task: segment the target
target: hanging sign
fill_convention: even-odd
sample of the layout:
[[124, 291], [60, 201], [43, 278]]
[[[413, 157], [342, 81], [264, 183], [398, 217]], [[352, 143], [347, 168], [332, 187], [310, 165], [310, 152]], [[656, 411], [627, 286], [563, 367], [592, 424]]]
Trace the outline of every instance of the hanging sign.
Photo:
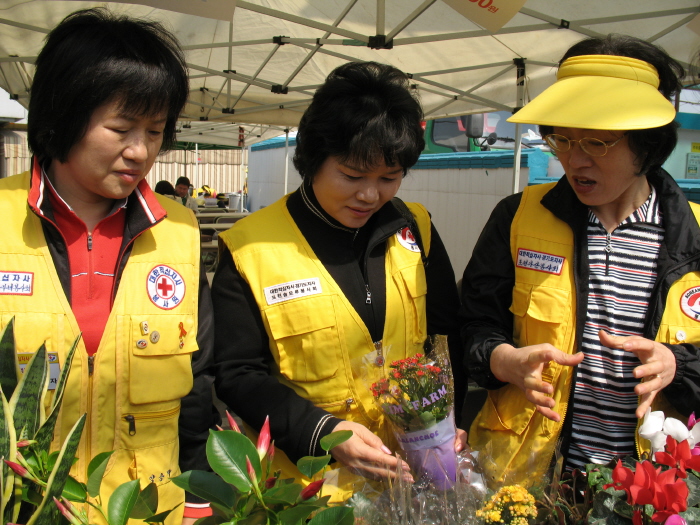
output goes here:
[[525, 4], [527, 0], [444, 0], [442, 1], [466, 18], [493, 33], [501, 29]]

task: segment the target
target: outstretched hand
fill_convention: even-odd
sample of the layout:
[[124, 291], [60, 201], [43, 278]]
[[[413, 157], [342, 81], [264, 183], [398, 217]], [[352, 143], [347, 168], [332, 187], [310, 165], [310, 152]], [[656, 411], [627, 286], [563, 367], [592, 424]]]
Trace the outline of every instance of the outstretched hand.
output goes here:
[[394, 456], [389, 448], [383, 443], [381, 439], [362, 425], [351, 421], [342, 421], [335, 427], [334, 431], [349, 430], [353, 431], [353, 436], [343, 443], [331, 449], [330, 453], [336, 460], [366, 477], [374, 479], [382, 479], [388, 476], [394, 477], [399, 467], [406, 481], [413, 481], [409, 472], [409, 467], [405, 462], [401, 462]]
[[549, 419], [557, 422], [561, 421], [561, 416], [553, 410], [555, 406], [555, 400], [551, 397], [554, 392], [553, 385], [542, 380], [542, 372], [546, 364], [552, 361], [564, 366], [576, 366], [583, 360], [584, 354], [580, 352], [573, 354], [567, 354], [550, 344], [546, 343], [519, 348], [516, 348], [508, 344], [502, 344], [495, 348], [491, 356], [490, 366], [493, 373], [499, 380], [515, 385], [524, 391], [526, 398], [536, 406], [536, 410]]
[[600, 329], [599, 334], [601, 344], [609, 348], [623, 349], [636, 354], [642, 364], [633, 370], [634, 377], [642, 380], [635, 388], [635, 392], [640, 398], [640, 402], [636, 410], [636, 416], [641, 419], [652, 403], [658, 392], [670, 384], [674, 379], [676, 372], [676, 361], [675, 356], [671, 350], [662, 344], [639, 336], [624, 337], [611, 335]]

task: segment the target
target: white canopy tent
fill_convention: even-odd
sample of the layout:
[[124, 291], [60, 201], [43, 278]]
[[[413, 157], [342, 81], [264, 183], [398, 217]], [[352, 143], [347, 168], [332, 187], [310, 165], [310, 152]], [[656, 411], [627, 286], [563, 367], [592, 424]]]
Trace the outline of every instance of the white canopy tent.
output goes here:
[[[186, 50], [191, 86], [190, 100], [182, 116], [180, 140], [235, 145], [243, 138], [246, 145], [279, 134], [297, 125], [315, 90], [333, 68], [350, 60], [372, 60], [389, 63], [410, 74], [427, 118], [512, 109], [538, 94], [554, 80], [555, 64], [569, 45], [585, 37], [617, 32], [633, 35], [661, 45], [674, 57], [685, 64], [694, 62], [700, 47], [700, 37], [690, 27], [700, 11], [699, 0], [587, 0], [529, 0], [504, 27], [493, 34], [465, 18], [441, 0], [135, 0], [131, 3], [45, 0], [0, 0], [0, 85], [26, 107], [33, 71], [33, 62], [47, 32], [67, 14], [77, 9], [105, 5], [117, 12], [160, 20], [173, 30]], [[508, 4], [510, 0], [459, 0], [489, 9]], [[518, 99], [516, 61], [525, 80]]]

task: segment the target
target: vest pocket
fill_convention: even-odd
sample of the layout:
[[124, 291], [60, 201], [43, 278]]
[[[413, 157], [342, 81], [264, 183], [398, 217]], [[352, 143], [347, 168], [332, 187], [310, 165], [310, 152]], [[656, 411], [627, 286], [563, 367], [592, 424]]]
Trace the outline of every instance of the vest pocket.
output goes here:
[[569, 328], [566, 321], [572, 306], [569, 291], [560, 289], [524, 283], [516, 283], [513, 292], [513, 300], [510, 310], [514, 315], [514, 339], [518, 347], [527, 346], [536, 344], [549, 343], [559, 349], [566, 351], [562, 346]]
[[[689, 343], [697, 346], [700, 341], [700, 326], [678, 325], [662, 325], [659, 330], [657, 340], [671, 344], [680, 344]], [[688, 320], [692, 322], [690, 318]], [[698, 324], [696, 320], [695, 324]]]
[[197, 349], [196, 344], [192, 317], [169, 315], [148, 315], [146, 331], [143, 325], [144, 319], [131, 318], [130, 338], [131, 352], [129, 356], [129, 401], [134, 405], [178, 400], [188, 394], [192, 388], [193, 382], [191, 367], [191, 353]]
[[314, 296], [305, 298], [296, 299], [271, 306], [264, 311], [278, 354], [278, 362], [281, 374], [291, 381], [306, 382], [318, 381], [334, 377], [338, 369], [338, 364], [342, 362], [340, 342], [334, 304], [332, 296]]
[[402, 269], [398, 272], [399, 278], [395, 275], [398, 285], [403, 287], [407, 291], [403, 301], [403, 306], [406, 317], [406, 325], [413, 337], [407, 341], [413, 344], [422, 344], [427, 336], [426, 303], [427, 285], [424, 268], [420, 265]]
[[478, 426], [489, 430], [502, 431], [510, 431], [520, 436], [528, 425], [535, 412], [535, 405], [527, 400], [523, 392], [516, 385], [507, 385], [496, 391], [490, 391], [478, 418]]

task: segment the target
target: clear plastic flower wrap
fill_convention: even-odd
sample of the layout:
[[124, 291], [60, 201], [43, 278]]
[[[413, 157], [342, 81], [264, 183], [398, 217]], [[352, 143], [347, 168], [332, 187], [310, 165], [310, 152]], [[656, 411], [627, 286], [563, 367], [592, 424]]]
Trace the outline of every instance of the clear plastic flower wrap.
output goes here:
[[446, 336], [436, 336], [432, 342], [432, 348], [425, 354], [419, 353], [399, 360], [385, 361], [380, 357], [390, 355], [387, 349], [377, 348], [374, 358], [365, 361], [371, 365], [365, 368], [364, 377], [377, 405], [389, 421], [396, 439], [403, 450], [403, 456], [418, 479], [432, 483], [439, 489], [448, 489], [455, 483], [457, 470], [457, 455], [454, 449], [456, 430], [454, 420], [454, 389]]

